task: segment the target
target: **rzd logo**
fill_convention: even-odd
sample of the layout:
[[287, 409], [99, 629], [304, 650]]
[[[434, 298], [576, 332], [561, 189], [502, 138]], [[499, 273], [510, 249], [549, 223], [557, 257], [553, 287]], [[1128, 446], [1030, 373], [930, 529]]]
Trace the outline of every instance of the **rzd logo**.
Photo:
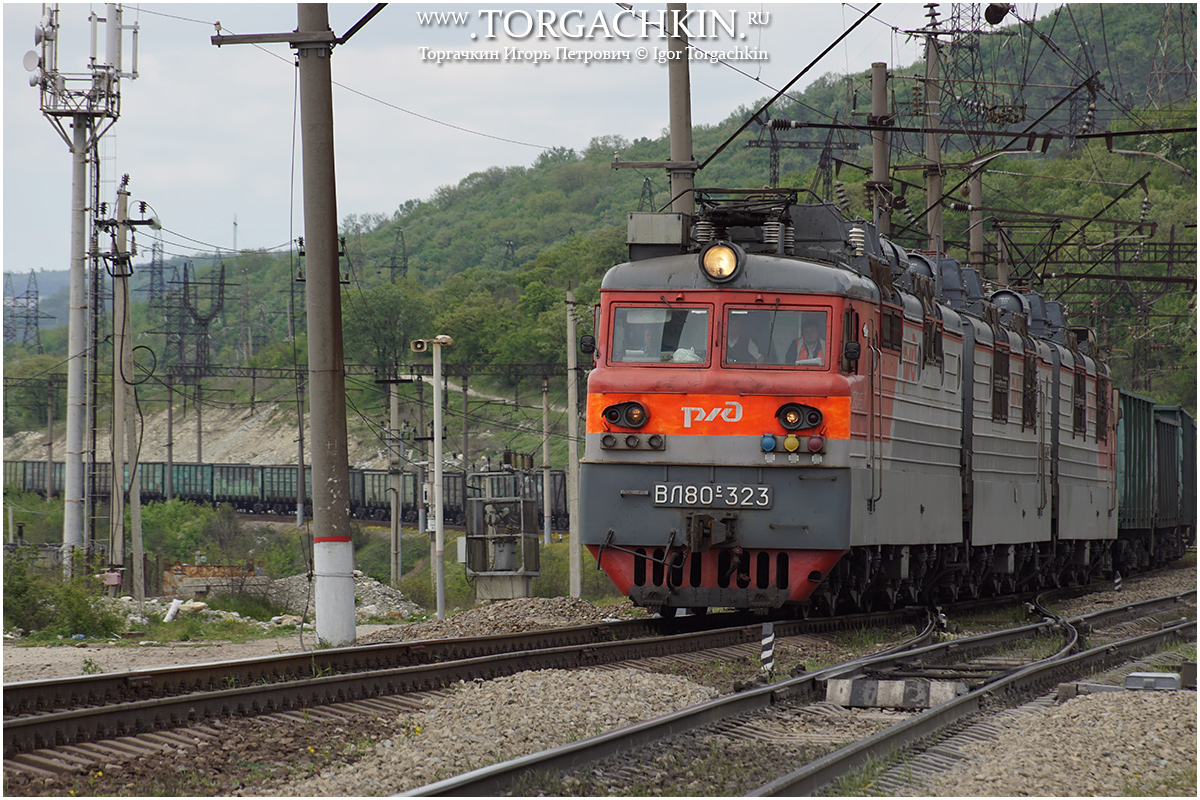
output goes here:
[[715, 420], [718, 416], [726, 422], [736, 422], [741, 419], [743, 411], [741, 404], [736, 401], [726, 401], [723, 407], [708, 409], [697, 407], [683, 407], [684, 421], [684, 428], [690, 428], [693, 422], [707, 422]]

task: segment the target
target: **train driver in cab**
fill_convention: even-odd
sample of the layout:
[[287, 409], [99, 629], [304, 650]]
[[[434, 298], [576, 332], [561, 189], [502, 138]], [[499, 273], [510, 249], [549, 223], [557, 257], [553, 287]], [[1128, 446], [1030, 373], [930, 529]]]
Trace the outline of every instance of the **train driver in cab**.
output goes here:
[[792, 343], [785, 358], [785, 363], [790, 365], [817, 366], [823, 366], [825, 362], [826, 343], [825, 338], [825, 314], [821, 312], [809, 312], [802, 315], [801, 330], [801, 336]]
[[750, 314], [745, 312], [730, 311], [726, 347], [726, 362], [730, 364], [756, 364], [763, 362], [763, 352], [751, 336], [751, 327]]

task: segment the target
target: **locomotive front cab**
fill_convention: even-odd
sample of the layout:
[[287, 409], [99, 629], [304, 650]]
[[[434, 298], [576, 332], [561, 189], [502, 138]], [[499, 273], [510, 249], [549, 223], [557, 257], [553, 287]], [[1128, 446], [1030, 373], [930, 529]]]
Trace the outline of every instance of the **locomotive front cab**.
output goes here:
[[806, 600], [848, 548], [851, 395], [862, 391], [856, 371], [860, 342], [856, 304], [870, 301], [873, 287], [854, 273], [814, 262], [739, 251], [736, 246], [705, 247], [703, 253], [652, 258], [613, 267], [602, 283], [595, 368], [589, 376], [585, 456], [581, 462], [581, 539], [621, 592], [649, 608], [692, 607], [774, 608]]

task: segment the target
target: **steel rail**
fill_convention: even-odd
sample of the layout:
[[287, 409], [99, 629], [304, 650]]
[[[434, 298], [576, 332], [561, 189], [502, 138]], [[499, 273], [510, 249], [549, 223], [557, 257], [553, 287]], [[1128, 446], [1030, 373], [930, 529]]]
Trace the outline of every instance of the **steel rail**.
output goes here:
[[[746, 625], [746, 615], [714, 615], [617, 621], [487, 636], [383, 643], [268, 655], [254, 658], [4, 683], [3, 704], [5, 720], [29, 714], [78, 708], [81, 704], [104, 705], [257, 684], [275, 683], [337, 673], [342, 674], [459, 660], [495, 654], [734, 628], [744, 628], [746, 637], [757, 636], [758, 625]], [[852, 615], [843, 617], [777, 621], [775, 626], [779, 635], [836, 630], [876, 621], [876, 615]], [[894, 612], [886, 619], [897, 624], [912, 617], [918, 610]]]
[[[342, 648], [184, 667], [22, 682], [4, 685], [5, 703], [28, 709], [38, 707], [36, 696], [40, 690], [57, 698], [52, 702], [65, 709], [4, 719], [4, 757], [35, 749], [174, 727], [220, 716], [266, 713], [439, 688], [461, 680], [490, 679], [531, 669], [571, 669], [635, 658], [675, 654], [760, 641], [761, 625], [739, 626], [664, 635], [663, 631], [712, 625], [713, 617], [639, 620], [499, 636]], [[842, 619], [793, 620], [776, 623], [779, 635], [859, 622], [859, 615]], [[395, 665], [400, 656], [425, 658], [427, 664]], [[652, 630], [649, 637], [621, 639], [617, 633]], [[76, 709], [85, 696], [100, 700], [104, 705]], [[126, 698], [152, 689], [169, 692], [166, 696]], [[279, 662], [287, 661], [293, 674], [286, 674]], [[890, 615], [901, 620], [910, 611]]]
[[[209, 690], [10, 718], [4, 721], [4, 757], [29, 750], [179, 726], [214, 717], [266, 713], [439, 688], [461, 680], [490, 679], [530, 669], [575, 668], [630, 658], [692, 651], [758, 640], [758, 628], [737, 628], [644, 639], [586, 643], [501, 652], [416, 665], [329, 674], [318, 671], [314, 676], [274, 683], [254, 683], [213, 691]], [[220, 669], [198, 664], [198, 672], [220, 677]], [[238, 669], [242, 662], [225, 662], [226, 668]], [[315, 654], [307, 654], [301, 661], [311, 660]]]
[[859, 659], [825, 670], [817, 671], [777, 684], [771, 684], [713, 700], [670, 714], [594, 737], [496, 764], [408, 791], [397, 796], [486, 796], [506, 791], [514, 778], [530, 770], [562, 772], [635, 747], [739, 714], [761, 710], [771, 705], [781, 687], [807, 686], [851, 664], [865, 664], [894, 657], [896, 653], [929, 641], [936, 629], [936, 620], [931, 618], [917, 636], [893, 646], [884, 653]]
[[442, 662], [517, 651], [655, 636], [664, 633], [663, 620], [645, 619], [487, 636], [384, 643], [278, 654], [244, 659], [5, 683], [3, 687], [4, 719], [30, 713], [74, 708], [84, 703], [100, 705], [263, 683], [274, 683], [335, 673], [342, 674]]
[[1122, 657], [1155, 649], [1163, 640], [1179, 637], [1189, 630], [1195, 636], [1196, 621], [1193, 619], [1149, 633], [1096, 647], [1074, 655], [1041, 661], [917, 715], [906, 721], [812, 762], [804, 767], [772, 781], [747, 794], [747, 796], [812, 796], [820, 789], [855, 767], [887, 758], [889, 754], [906, 748], [980, 712], [984, 704], [1001, 693], [1032, 689], [1067, 671], [1077, 671], [1115, 661]]
[[[1051, 620], [933, 645], [921, 645], [933, 635], [936, 620], [931, 620], [922, 634], [885, 651], [794, 678], [710, 701], [681, 711], [594, 737], [493, 765], [417, 788], [395, 796], [486, 796], [505, 792], [517, 776], [531, 771], [564, 772], [663, 738], [740, 714], [764, 709], [781, 699], [812, 694], [821, 682], [898, 660], [937, 654], [964, 654], [970, 650], [992, 648], [1061, 626], [1059, 622]], [[1071, 627], [1144, 607], [1178, 602], [1185, 597], [1195, 597], [1196, 591], [1192, 590], [1181, 594], [1124, 605], [1070, 618]], [[931, 719], [950, 711], [951, 706], [980, 692], [995, 692], [997, 687], [1017, 680], [1028, 672], [1028, 667], [1002, 675], [996, 682], [923, 713]], [[1061, 649], [1056, 663], [1065, 663], [1075, 657], [1061, 658]], [[1073, 641], [1074, 630], [1069, 630], [1068, 641]], [[1103, 652], [1113, 646], [1095, 649]]]

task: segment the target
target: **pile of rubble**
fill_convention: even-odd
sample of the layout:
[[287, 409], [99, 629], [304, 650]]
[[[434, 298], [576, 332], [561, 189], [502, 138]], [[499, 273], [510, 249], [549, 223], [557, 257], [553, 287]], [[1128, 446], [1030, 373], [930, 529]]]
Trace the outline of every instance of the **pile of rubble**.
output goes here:
[[[208, 618], [223, 620], [238, 620], [256, 625], [266, 630], [281, 626], [312, 628], [315, 617], [315, 602], [313, 585], [308, 575], [302, 574], [270, 582], [268, 598], [286, 612], [265, 623], [246, 618], [234, 612], [212, 609], [206, 602], [185, 598], [175, 610], [174, 617], [201, 614]], [[355, 587], [356, 622], [361, 623], [382, 618], [397, 621], [406, 620], [425, 613], [421, 607], [404, 598], [401, 592], [355, 570], [353, 574]], [[110, 608], [125, 617], [129, 629], [134, 630], [145, 625], [152, 619], [162, 620], [170, 613], [175, 597], [152, 597], [138, 605], [130, 595], [118, 598], [104, 600]]]
[[[421, 607], [405, 598], [401, 592], [366, 575], [356, 569], [353, 573], [356, 607], [356, 622], [361, 623], [378, 618], [405, 620], [425, 613]], [[269, 589], [269, 599], [292, 615], [304, 615], [306, 619], [313, 620], [315, 613], [315, 584], [306, 573], [273, 581]]]
[[263, 622], [244, 617], [235, 612], [212, 609], [207, 603], [199, 600], [187, 600], [179, 599], [179, 605], [175, 606], [175, 597], [160, 597], [146, 598], [144, 602], [138, 603], [129, 595], [118, 598], [102, 600], [109, 608], [124, 617], [129, 630], [137, 630], [148, 624], [151, 619], [164, 620], [170, 615], [172, 619], [198, 614], [210, 619], [229, 621], [240, 621], [268, 630], [281, 624], [280, 622]]

